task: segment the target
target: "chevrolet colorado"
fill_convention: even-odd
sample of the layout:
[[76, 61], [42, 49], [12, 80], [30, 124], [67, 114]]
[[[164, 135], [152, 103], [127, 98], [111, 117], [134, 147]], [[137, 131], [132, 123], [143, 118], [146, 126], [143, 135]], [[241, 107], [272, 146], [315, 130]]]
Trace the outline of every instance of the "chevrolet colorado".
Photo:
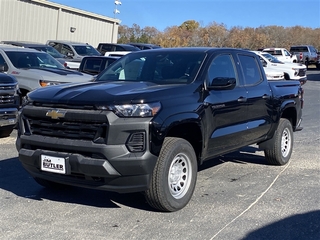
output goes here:
[[300, 130], [303, 101], [303, 90], [299, 81], [267, 81], [262, 65], [257, 55], [250, 51], [228, 48], [162, 48], [135, 52], [124, 56], [110, 65], [92, 82], [60, 85], [38, 89], [28, 94], [20, 113], [18, 134], [16, 145], [22, 165], [38, 183], [46, 187], [69, 185], [119, 192], [144, 192], [147, 201], [153, 208], [163, 211], [177, 211], [186, 206], [192, 197], [196, 183], [198, 166], [204, 162], [220, 155], [235, 151], [247, 145], [256, 144], [264, 151], [267, 163], [275, 165], [284, 165], [289, 161], [293, 148], [293, 132]]

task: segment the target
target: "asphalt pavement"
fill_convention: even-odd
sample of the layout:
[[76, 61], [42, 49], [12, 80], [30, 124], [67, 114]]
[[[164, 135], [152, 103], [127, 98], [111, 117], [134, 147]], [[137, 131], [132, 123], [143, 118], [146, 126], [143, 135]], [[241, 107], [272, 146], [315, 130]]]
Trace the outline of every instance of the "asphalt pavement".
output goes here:
[[305, 93], [305, 105], [303, 111], [303, 130], [294, 134], [294, 150], [289, 164], [280, 167], [267, 165], [263, 155], [255, 146], [249, 146], [240, 151], [217, 158], [207, 162], [199, 169], [196, 189], [190, 203], [182, 210], [171, 213], [158, 212], [149, 207], [140, 193], [122, 194], [73, 187], [57, 190], [46, 189], [37, 184], [21, 166], [15, 146], [16, 131], [9, 137], [0, 139], [0, 239], [99, 239], [116, 240], [129, 239], [194, 240], [199, 239], [244, 240], [287, 240], [320, 239], [320, 82], [320, 71], [311, 68], [308, 72], [308, 82], [304, 85]]

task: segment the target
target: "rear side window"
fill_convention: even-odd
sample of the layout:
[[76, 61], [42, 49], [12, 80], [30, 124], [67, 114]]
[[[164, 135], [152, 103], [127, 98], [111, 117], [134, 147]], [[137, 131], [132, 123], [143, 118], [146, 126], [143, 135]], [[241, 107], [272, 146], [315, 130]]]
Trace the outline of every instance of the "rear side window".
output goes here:
[[290, 52], [308, 52], [308, 48], [305, 46], [298, 46], [296, 47], [292, 47], [290, 48]]
[[260, 69], [258, 64], [256, 60], [257, 59], [252, 56], [244, 55], [239, 55], [239, 58], [243, 72], [244, 77], [245, 85], [255, 85], [259, 83], [262, 79]]
[[279, 55], [281, 56], [282, 54], [281, 50], [264, 50], [264, 52], [267, 52], [271, 54], [276, 56], [276, 55], [280, 56]]

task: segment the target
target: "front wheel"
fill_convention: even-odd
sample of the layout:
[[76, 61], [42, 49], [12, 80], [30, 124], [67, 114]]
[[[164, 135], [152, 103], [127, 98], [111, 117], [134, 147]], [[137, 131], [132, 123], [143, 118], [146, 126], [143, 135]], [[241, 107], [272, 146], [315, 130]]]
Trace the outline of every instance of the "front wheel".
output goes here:
[[197, 162], [194, 150], [191, 144], [185, 140], [180, 138], [166, 137], [162, 147], [154, 170], [149, 189], [144, 194], [149, 205], [161, 211], [171, 212], [179, 210], [186, 206], [192, 197], [195, 187], [197, 176]]
[[277, 129], [273, 137], [272, 142], [273, 142], [271, 147], [264, 150], [265, 156], [268, 163], [274, 165], [284, 165], [288, 163], [292, 153], [293, 145], [293, 133], [292, 126], [289, 120], [282, 118], [281, 118]]
[[10, 136], [10, 135], [12, 132], [14, 128], [13, 126], [6, 126], [1, 128], [0, 129], [0, 138], [2, 138]]

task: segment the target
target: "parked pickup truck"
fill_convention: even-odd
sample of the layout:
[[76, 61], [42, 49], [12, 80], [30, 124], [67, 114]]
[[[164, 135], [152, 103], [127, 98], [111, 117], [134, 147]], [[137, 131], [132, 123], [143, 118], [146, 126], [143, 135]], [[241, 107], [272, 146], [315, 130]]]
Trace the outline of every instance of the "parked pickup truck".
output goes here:
[[6, 137], [10, 135], [16, 125], [18, 116], [19, 100], [19, 92], [18, 83], [16, 79], [12, 76], [2, 73], [0, 73], [0, 137]]
[[307, 77], [306, 73], [307, 69], [305, 65], [300, 63], [284, 63], [272, 55], [266, 52], [256, 51], [252, 51], [257, 54], [265, 70], [273, 70], [280, 71], [284, 72], [284, 78], [287, 80], [298, 80], [302, 83], [304, 83], [307, 81]]
[[313, 46], [309, 45], [296, 45], [290, 47], [290, 53], [297, 56], [299, 62], [304, 63], [307, 67], [308, 69], [309, 65], [314, 65], [319, 69], [320, 69], [318, 53], [317, 49]]
[[55, 187], [63, 185], [71, 185], [118, 192], [144, 192], [147, 202], [156, 209], [163, 211], [176, 211], [186, 206], [193, 194], [196, 183], [198, 166], [206, 161], [227, 153], [236, 151], [247, 145], [257, 144], [264, 152], [267, 163], [275, 165], [284, 165], [289, 161], [293, 148], [293, 132], [301, 130], [300, 124], [302, 119], [303, 91], [299, 81], [267, 81], [262, 65], [257, 55], [250, 51], [227, 48], [162, 48], [135, 52], [124, 56], [111, 65], [92, 82], [77, 84], [68, 84], [39, 89], [29, 93], [19, 116], [19, 127], [16, 145], [22, 165], [38, 183], [46, 187]]
[[261, 51], [266, 52], [274, 56], [281, 61], [285, 63], [287, 62], [290, 63], [296, 63], [298, 62], [297, 57], [296, 55], [290, 53], [287, 49], [283, 48], [266, 48]]

